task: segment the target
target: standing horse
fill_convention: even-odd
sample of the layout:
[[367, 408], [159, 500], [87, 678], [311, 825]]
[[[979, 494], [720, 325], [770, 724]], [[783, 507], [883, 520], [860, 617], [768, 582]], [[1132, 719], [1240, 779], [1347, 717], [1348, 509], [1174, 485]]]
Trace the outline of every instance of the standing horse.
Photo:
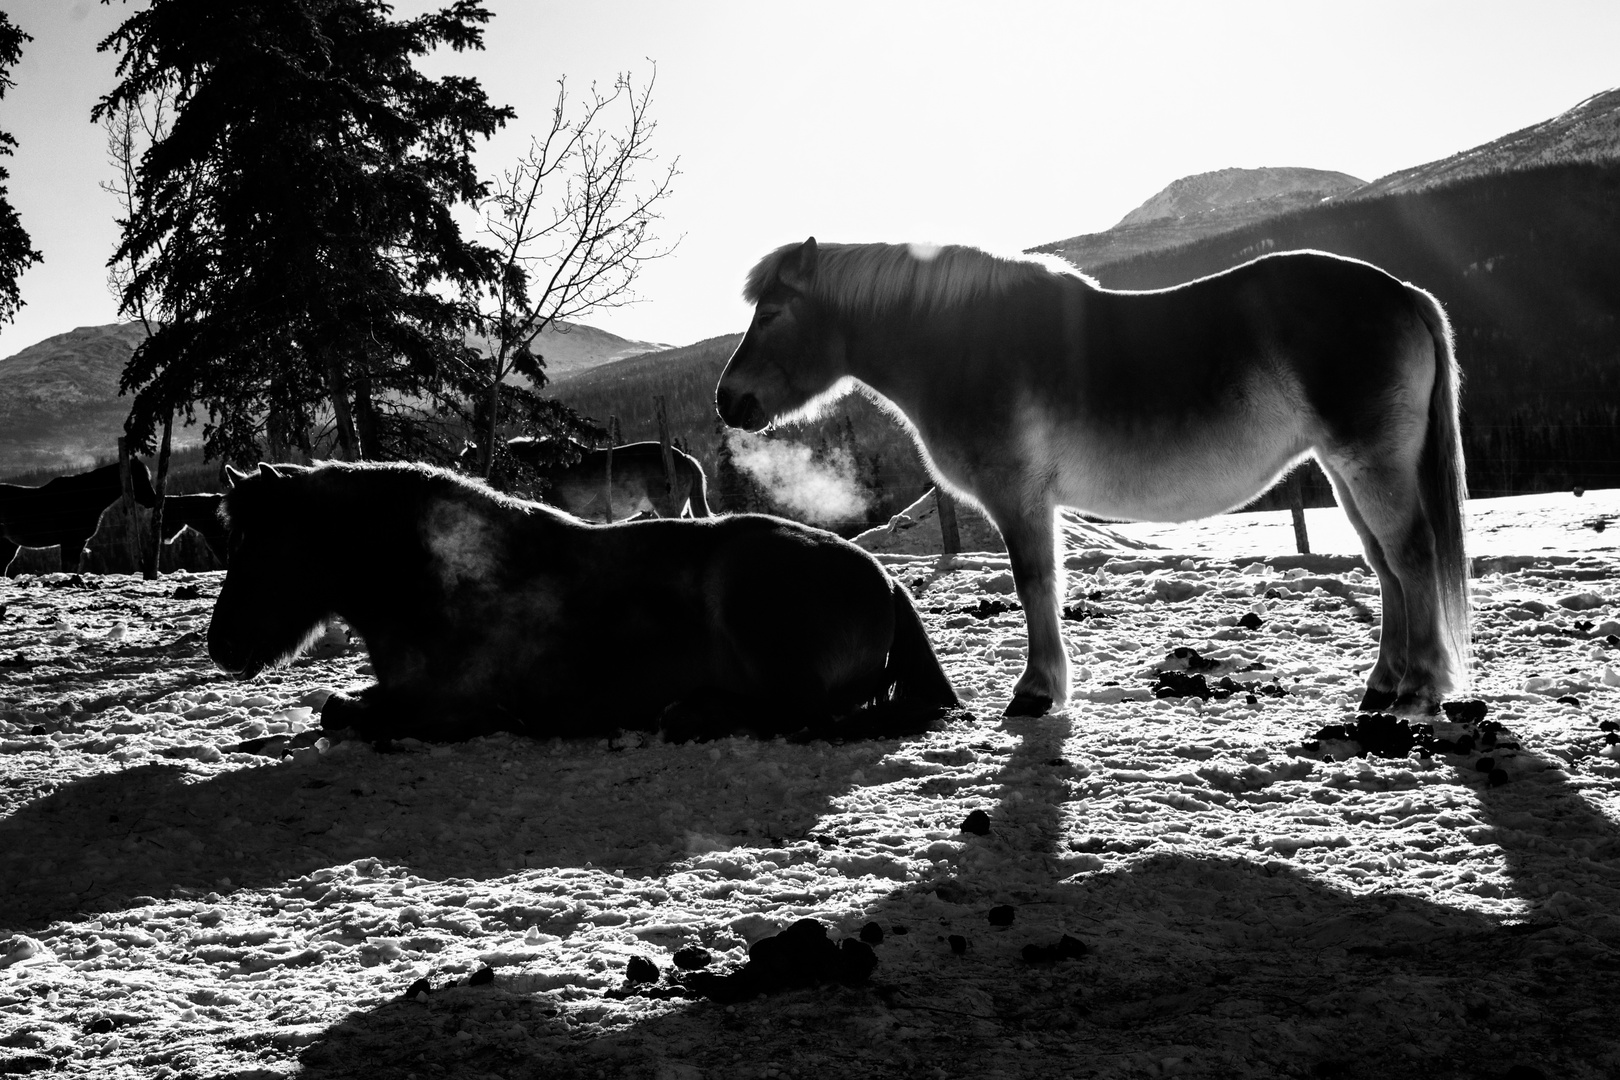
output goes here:
[[[681, 518], [689, 508], [693, 517], [704, 518], [712, 515], [706, 499], [706, 477], [700, 461], [678, 449], [670, 447], [674, 469], [673, 486], [664, 463], [662, 443], [645, 441], [613, 447], [611, 460], [612, 492], [611, 502], [612, 520], [625, 520], [647, 511], [661, 518]], [[529, 437], [508, 439], [507, 446], [515, 457], [541, 472], [550, 483], [543, 499], [585, 520], [604, 521], [608, 519], [608, 497], [606, 487], [609, 463], [607, 450], [581, 447], [578, 463], [561, 469], [547, 469], [543, 463], [549, 460], [543, 441]]]
[[163, 529], [166, 534], [165, 541], [171, 541], [185, 527], [191, 527], [201, 534], [218, 563], [226, 566], [228, 557], [225, 525], [218, 512], [223, 495], [217, 493], [169, 495], [163, 499]]
[[244, 679], [298, 650], [327, 617], [338, 614], [364, 638], [378, 682], [356, 700], [338, 696], [324, 705], [323, 724], [378, 736], [459, 738], [503, 728], [540, 736], [598, 734], [628, 727], [718, 733], [700, 706], [720, 705], [729, 726], [770, 733], [828, 729], [834, 717], [858, 714], [856, 724], [927, 721], [956, 701], [908, 595], [869, 554], [829, 533], [762, 515], [592, 525], [545, 505], [507, 497], [448, 471], [421, 465], [330, 463], [298, 473], [263, 464], [254, 474], [236, 474], [224, 502], [232, 560], [208, 629], [209, 653], [219, 667]]
[[1382, 585], [1382, 637], [1361, 708], [1429, 712], [1467, 677], [1468, 615], [1457, 372], [1448, 322], [1434, 297], [1366, 263], [1317, 252], [1279, 253], [1175, 288], [1142, 292], [1106, 291], [1082, 275], [1034, 260], [998, 258], [972, 248], [818, 244], [813, 239], [776, 250], [753, 268], [744, 291], [756, 314], [717, 386], [717, 407], [726, 424], [753, 430], [813, 411], [857, 385], [888, 405], [911, 430], [939, 482], [980, 505], [1004, 535], [1027, 622], [1030, 653], [1007, 714], [1038, 715], [1068, 699], [1070, 675], [1058, 617], [1064, 588], [1054, 532], [1054, 508], [1068, 505], [1110, 518], [1179, 522], [1223, 512], [1250, 501], [1308, 454], [1325, 469]]
[[[0, 484], [0, 571], [8, 566], [19, 547], [46, 547], [59, 545], [62, 571], [72, 572], [78, 569], [84, 547], [96, 530], [103, 512], [123, 495], [119, 464], [112, 464], [80, 474], [58, 477], [37, 488]], [[130, 468], [134, 500], [148, 509], [157, 501], [144, 463], [131, 459]]]

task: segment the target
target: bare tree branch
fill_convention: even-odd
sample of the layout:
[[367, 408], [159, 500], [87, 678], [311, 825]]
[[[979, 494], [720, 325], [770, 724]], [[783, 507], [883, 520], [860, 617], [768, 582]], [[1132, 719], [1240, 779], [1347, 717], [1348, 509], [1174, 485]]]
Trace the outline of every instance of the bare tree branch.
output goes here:
[[[638, 302], [633, 285], [643, 264], [671, 253], [679, 241], [664, 245], [653, 231], [678, 172], [678, 158], [661, 167], [650, 145], [657, 126], [650, 114], [655, 75], [638, 91], [627, 73], [620, 73], [607, 95], [593, 87], [571, 113], [566, 83], [560, 79], [548, 131], [532, 139], [527, 154], [490, 184], [491, 194], [483, 203], [484, 231], [493, 241], [501, 267], [487, 293], [474, 296], [475, 319], [491, 346], [487, 367], [481, 374], [484, 402], [480, 408], [480, 472], [490, 475], [502, 382], [514, 373], [539, 374], [542, 362], [531, 354], [534, 343], [545, 330], [601, 310]], [[610, 110], [624, 108], [622, 126], [610, 127]]]

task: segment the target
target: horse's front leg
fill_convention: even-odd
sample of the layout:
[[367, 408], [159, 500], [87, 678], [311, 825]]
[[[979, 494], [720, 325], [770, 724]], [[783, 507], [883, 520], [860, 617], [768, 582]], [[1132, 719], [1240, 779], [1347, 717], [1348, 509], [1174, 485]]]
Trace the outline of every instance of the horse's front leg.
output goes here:
[[1007, 543], [1014, 580], [1025, 613], [1028, 642], [1026, 668], [1014, 688], [1014, 695], [1004, 714], [1011, 716], [1038, 716], [1068, 701], [1070, 668], [1061, 628], [1062, 570], [1057, 556], [1054, 503], [1043, 499], [1030, 506], [986, 507]]

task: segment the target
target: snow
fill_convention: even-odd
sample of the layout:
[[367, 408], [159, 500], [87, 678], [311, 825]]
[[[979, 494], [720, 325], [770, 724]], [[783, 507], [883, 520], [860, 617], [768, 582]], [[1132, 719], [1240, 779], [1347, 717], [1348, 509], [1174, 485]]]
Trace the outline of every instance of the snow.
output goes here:
[[[1518, 1063], [1564, 1078], [1620, 1071], [1610, 1020], [1620, 995], [1620, 646], [1615, 532], [1620, 491], [1476, 501], [1471, 507], [1477, 696], [1504, 729], [1490, 749], [1384, 758], [1317, 732], [1350, 722], [1376, 647], [1377, 588], [1337, 510], [1307, 512], [1314, 557], [1297, 557], [1287, 513], [1237, 515], [1183, 526], [1131, 525], [1067, 529], [1075, 703], [1045, 719], [1000, 718], [1026, 648], [1005, 554], [879, 556], [912, 588], [942, 660], [971, 710], [922, 738], [834, 745], [730, 740], [674, 747], [638, 737], [549, 743], [502, 736], [442, 747], [405, 742], [390, 752], [322, 736], [315, 711], [327, 692], [366, 682], [364, 648], [334, 628], [306, 658], [241, 685], [213, 672], [201, 644], [222, 576], [15, 578], [0, 593], [0, 1071], [167, 1078], [308, 1075], [657, 1077], [1495, 1075]], [[863, 985], [801, 988], [733, 1005], [627, 990], [626, 965], [640, 955], [667, 973], [682, 946], [707, 948], [716, 971], [743, 963], [749, 945], [805, 916], [821, 920], [836, 940], [879, 924], [878, 968]], [[1151, 688], [1190, 664], [1181, 647], [1212, 663], [1201, 674], [1282, 691], [1159, 699]], [[1031, 963], [1025, 946], [1054, 946], [1065, 933], [1088, 946], [1082, 958]], [[972, 810], [989, 815], [987, 836], [960, 831]], [[1437, 720], [1434, 736], [1455, 740], [1465, 726]], [[445, 986], [490, 966], [489, 984]]]

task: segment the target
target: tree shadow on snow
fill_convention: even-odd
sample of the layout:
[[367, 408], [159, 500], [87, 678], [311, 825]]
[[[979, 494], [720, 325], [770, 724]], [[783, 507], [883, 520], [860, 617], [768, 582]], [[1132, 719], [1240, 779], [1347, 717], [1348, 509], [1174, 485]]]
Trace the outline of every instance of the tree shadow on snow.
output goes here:
[[[1507, 920], [1389, 890], [1347, 892], [1264, 854], [1190, 858], [1139, 837], [1098, 837], [1113, 850], [1144, 853], [1122, 870], [1084, 873], [1098, 862], [1064, 843], [1066, 814], [1085, 815], [1085, 799], [1071, 799], [1068, 718], [1000, 721], [1019, 740], [999, 775], [1002, 791], [989, 836], [973, 839], [955, 872], [893, 892], [843, 930], [870, 919], [886, 929], [874, 977], [861, 987], [821, 986], [730, 1006], [704, 1001], [595, 1037], [580, 1037], [514, 987], [464, 988], [429, 1003], [400, 1000], [348, 1017], [302, 1054], [307, 1077], [345, 1076], [362, 1062], [372, 1076], [470, 1075], [695, 1078], [739, 1075], [864, 1076], [914, 1075], [959, 1076], [1388, 1076], [1467, 1077], [1603, 1076], [1620, 1064], [1609, 1027], [1620, 956], [1620, 832], [1555, 769], [1494, 789], [1470, 768], [1457, 767], [1454, 782], [1480, 792], [1485, 829], [1475, 840], [1501, 848], [1510, 881], [1531, 907], [1527, 920]], [[1086, 956], [1060, 960], [1024, 948], [1054, 945], [1065, 932], [1086, 943]], [[460, 1030], [515, 1025], [509, 1042], [456, 1039]]]

